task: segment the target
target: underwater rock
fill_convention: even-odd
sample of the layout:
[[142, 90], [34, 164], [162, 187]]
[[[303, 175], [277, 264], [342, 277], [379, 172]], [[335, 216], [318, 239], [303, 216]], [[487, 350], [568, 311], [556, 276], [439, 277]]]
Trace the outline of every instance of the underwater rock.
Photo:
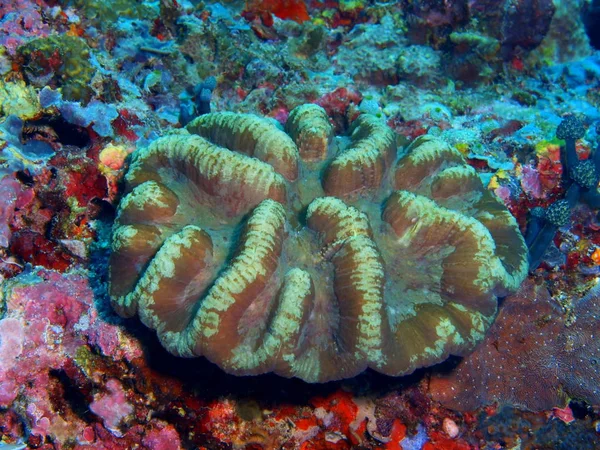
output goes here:
[[548, 410], [554, 407], [564, 407], [573, 397], [592, 404], [600, 404], [600, 374], [597, 324], [600, 317], [600, 298], [597, 287], [583, 297], [574, 301], [573, 320], [568, 318], [555, 300], [551, 298], [545, 284], [529, 278], [517, 293], [504, 299], [499, 315], [483, 342], [450, 373], [433, 375], [430, 384], [430, 391], [433, 398], [448, 407], [463, 411], [471, 410], [494, 403], [517, 406], [535, 411]]

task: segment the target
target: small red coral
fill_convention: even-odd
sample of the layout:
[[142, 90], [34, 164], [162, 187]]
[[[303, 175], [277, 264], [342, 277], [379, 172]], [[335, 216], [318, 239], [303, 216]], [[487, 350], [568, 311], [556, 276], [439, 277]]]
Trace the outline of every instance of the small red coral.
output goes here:
[[339, 391], [333, 393], [326, 398], [318, 397], [311, 400], [311, 403], [318, 408], [322, 408], [328, 413], [324, 426], [328, 432], [335, 432], [340, 433], [347, 437], [351, 435], [350, 427], [355, 420], [358, 412], [358, 406], [354, 403], [352, 394], [344, 391]]
[[337, 133], [342, 132], [346, 130], [351, 122], [358, 117], [359, 113], [357, 106], [362, 100], [362, 95], [359, 91], [352, 87], [340, 87], [331, 92], [327, 93], [317, 100], [315, 103], [322, 107], [327, 113], [335, 127]]
[[139, 137], [131, 127], [138, 125], [142, 125], [142, 121], [138, 118], [136, 114], [126, 109], [121, 109], [117, 118], [112, 121], [112, 126], [116, 133], [120, 136], [124, 137], [131, 142], [138, 141]]
[[104, 199], [107, 195], [107, 183], [106, 179], [99, 171], [97, 167], [93, 166], [88, 166], [82, 171], [73, 170], [68, 172], [68, 178], [65, 182], [66, 186], [66, 193], [69, 197], [74, 196], [77, 200], [79, 205], [84, 207], [87, 203], [94, 198]]
[[432, 431], [430, 437], [430, 442], [425, 443], [422, 450], [470, 450], [474, 448], [466, 442], [461, 440], [457, 440], [450, 438], [446, 436], [440, 431]]
[[538, 163], [537, 168], [539, 175], [541, 186], [547, 190], [551, 190], [557, 187], [560, 182], [562, 174], [562, 165], [560, 159], [560, 147], [556, 145], [551, 145], [542, 153], [538, 157]]
[[395, 115], [388, 120], [387, 125], [401, 135], [410, 140], [414, 140], [418, 137], [426, 134], [433, 124], [426, 120], [418, 119], [405, 121], [401, 116]]
[[[301, 23], [310, 19], [305, 2], [301, 0], [251, 0], [246, 3], [246, 11], [253, 12], [259, 17], [264, 17], [264, 13], [272, 14], [281, 19], [288, 20], [292, 20]], [[270, 26], [263, 20], [264, 26]]]

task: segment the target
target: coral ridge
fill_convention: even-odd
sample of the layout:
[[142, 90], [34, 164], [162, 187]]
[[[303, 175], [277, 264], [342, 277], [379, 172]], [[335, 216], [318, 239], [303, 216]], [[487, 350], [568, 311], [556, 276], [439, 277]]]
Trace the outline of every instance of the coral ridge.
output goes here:
[[420, 138], [396, 161], [395, 133], [372, 115], [362, 115], [354, 123], [349, 146], [330, 158], [331, 128], [321, 107], [306, 105], [291, 114], [287, 128], [293, 138], [258, 116], [229, 113], [209, 113], [196, 118], [185, 129], [159, 139], [136, 153], [126, 178], [126, 191], [114, 227], [110, 272], [112, 304], [123, 317], [138, 314], [143, 323], [155, 330], [165, 348], [177, 356], [204, 356], [228, 372], [243, 375], [271, 372], [312, 382], [351, 377], [369, 368], [391, 375], [401, 375], [444, 360], [449, 354], [465, 355], [480, 340], [496, 315], [497, 297], [516, 289], [527, 273], [526, 248], [513, 217], [489, 192], [456, 150], [436, 139]]

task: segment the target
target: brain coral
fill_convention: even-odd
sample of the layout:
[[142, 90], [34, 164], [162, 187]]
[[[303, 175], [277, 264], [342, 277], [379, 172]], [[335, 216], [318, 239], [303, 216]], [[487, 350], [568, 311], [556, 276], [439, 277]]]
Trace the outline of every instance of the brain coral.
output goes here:
[[386, 374], [401, 375], [444, 360], [449, 354], [464, 355], [481, 339], [496, 314], [497, 297], [517, 288], [527, 273], [526, 248], [513, 217], [482, 185], [475, 171], [467, 166], [459, 153], [441, 141], [425, 137], [414, 142], [397, 162], [394, 132], [374, 117], [365, 114], [356, 120], [348, 144], [334, 151], [326, 114], [315, 105], [292, 113], [287, 128], [298, 144], [270, 122], [252, 115], [221, 113], [203, 115], [178, 132], [162, 138], [136, 153], [126, 177], [126, 191], [114, 226], [110, 270], [110, 293], [114, 308], [122, 317], [138, 314], [143, 323], [155, 330], [167, 350], [179, 356], [204, 356], [230, 373], [241, 375], [271, 372], [316, 383], [354, 376], [369, 367]]

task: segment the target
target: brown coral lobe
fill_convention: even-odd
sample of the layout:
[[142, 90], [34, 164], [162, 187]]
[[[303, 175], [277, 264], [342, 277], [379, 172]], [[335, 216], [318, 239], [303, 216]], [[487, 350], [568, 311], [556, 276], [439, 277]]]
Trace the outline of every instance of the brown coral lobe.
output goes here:
[[482, 337], [496, 314], [496, 296], [516, 289], [527, 273], [526, 250], [515, 220], [485, 188], [457, 151], [438, 140], [420, 137], [396, 163], [395, 133], [373, 116], [364, 115], [355, 121], [349, 144], [332, 157], [331, 129], [325, 112], [314, 104], [293, 110], [286, 128], [290, 136], [269, 122], [255, 116], [218, 112], [199, 117], [184, 130], [160, 139], [137, 152], [126, 179], [126, 192], [115, 223], [110, 271], [112, 303], [121, 316], [139, 315], [145, 324], [156, 331], [165, 348], [180, 356], [205, 356], [228, 372], [241, 375], [271, 372], [316, 383], [354, 376], [369, 367], [388, 375], [402, 375], [443, 360], [450, 354], [465, 355]]

